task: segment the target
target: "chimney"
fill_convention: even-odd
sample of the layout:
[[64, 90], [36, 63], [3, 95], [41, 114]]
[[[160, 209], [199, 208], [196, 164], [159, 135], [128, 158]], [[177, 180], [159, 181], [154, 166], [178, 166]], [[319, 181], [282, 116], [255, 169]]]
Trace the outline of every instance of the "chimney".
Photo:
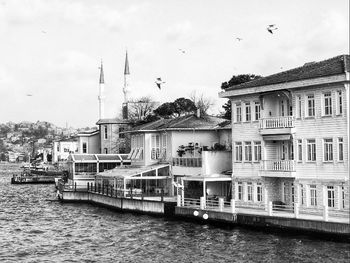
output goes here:
[[198, 119], [199, 118], [200, 118], [201, 113], [200, 115], [200, 109], [198, 107], [196, 115]]

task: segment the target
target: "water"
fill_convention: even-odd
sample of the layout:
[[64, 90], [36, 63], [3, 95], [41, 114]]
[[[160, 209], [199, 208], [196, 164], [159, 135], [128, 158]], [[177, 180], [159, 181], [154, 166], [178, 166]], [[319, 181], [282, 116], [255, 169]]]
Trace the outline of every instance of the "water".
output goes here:
[[10, 185], [10, 173], [0, 163], [0, 212], [0, 262], [348, 262], [350, 258], [350, 244], [313, 239], [305, 236], [289, 236], [281, 234], [271, 234], [239, 228], [219, 228], [212, 226], [179, 221], [174, 221], [143, 215], [113, 212], [106, 209], [86, 204], [65, 204], [55, 201], [54, 185]]

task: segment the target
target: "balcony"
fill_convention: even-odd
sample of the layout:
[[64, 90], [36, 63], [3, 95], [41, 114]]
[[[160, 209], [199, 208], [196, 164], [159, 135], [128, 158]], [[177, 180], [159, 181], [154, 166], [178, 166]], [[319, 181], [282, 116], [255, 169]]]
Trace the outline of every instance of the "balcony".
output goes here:
[[260, 162], [260, 170], [259, 172], [260, 176], [269, 177], [284, 177], [291, 178], [295, 177], [295, 161], [291, 160], [264, 160]]
[[275, 135], [290, 134], [295, 133], [295, 127], [294, 118], [293, 116], [289, 116], [283, 117], [279, 116], [281, 117], [264, 118], [259, 120], [259, 126], [260, 134], [264, 136], [265, 135]]
[[174, 166], [191, 167], [202, 167], [202, 158], [173, 158], [172, 161], [172, 165]]

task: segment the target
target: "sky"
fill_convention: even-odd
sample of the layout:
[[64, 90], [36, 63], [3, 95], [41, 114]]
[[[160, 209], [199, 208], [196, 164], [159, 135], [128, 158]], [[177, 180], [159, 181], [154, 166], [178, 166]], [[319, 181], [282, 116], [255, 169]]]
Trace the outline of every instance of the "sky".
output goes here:
[[[123, 88], [125, 52], [128, 51], [130, 71], [130, 98], [149, 96], [161, 103], [172, 101], [180, 97], [189, 97], [192, 92], [210, 99], [213, 103], [211, 114], [218, 114], [226, 100], [217, 98], [221, 83], [238, 74], [256, 74], [265, 76], [300, 66], [307, 62], [322, 60], [343, 54], [349, 54], [349, 0], [216, 0], [127, 0], [0, 0], [0, 123], [27, 121], [48, 121], [62, 127], [69, 126], [76, 128], [94, 126], [98, 119], [99, 66], [103, 59], [105, 83], [105, 118], [119, 117], [123, 100]], [[160, 91], [154, 83], [159, 76], [166, 82]], [[277, 29], [271, 35], [266, 29], [269, 24], [276, 24]]]

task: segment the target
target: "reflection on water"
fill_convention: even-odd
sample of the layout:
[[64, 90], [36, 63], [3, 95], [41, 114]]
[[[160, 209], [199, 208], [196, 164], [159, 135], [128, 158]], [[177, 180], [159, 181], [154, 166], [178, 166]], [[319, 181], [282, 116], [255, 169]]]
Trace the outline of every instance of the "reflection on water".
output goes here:
[[126, 213], [119, 213], [87, 204], [65, 204], [55, 201], [55, 191], [53, 185], [10, 185], [10, 172], [2, 170], [0, 174], [0, 262], [348, 262], [350, 253], [350, 245], [345, 243], [338, 243], [313, 239], [301, 236], [291, 236], [270, 234], [238, 228], [229, 229], [178, 221], [166, 220], [149, 216]]

